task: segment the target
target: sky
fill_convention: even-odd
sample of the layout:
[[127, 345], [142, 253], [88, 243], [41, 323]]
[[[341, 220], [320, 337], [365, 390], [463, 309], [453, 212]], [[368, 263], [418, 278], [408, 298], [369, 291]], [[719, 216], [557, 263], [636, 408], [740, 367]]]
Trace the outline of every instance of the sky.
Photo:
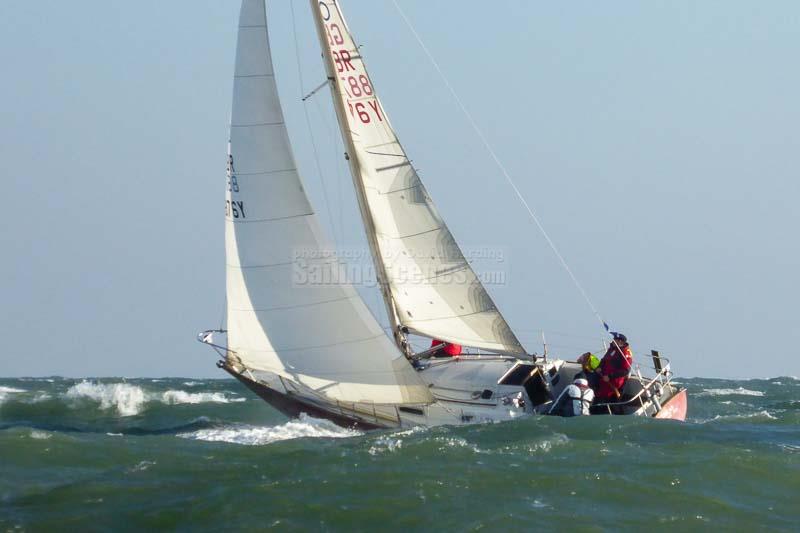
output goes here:
[[[652, 347], [663, 351], [678, 376], [745, 378], [800, 375], [799, 281], [800, 113], [800, 3], [788, 1], [535, 2], [503, 0], [494, 2], [399, 0], [401, 7], [495, 153], [535, 212], [603, 319], [628, 336], [641, 362]], [[0, 323], [3, 329], [0, 376], [224, 376], [214, 365], [215, 353], [194, 341], [197, 331], [220, 326], [224, 305], [223, 197], [238, 1], [158, 0], [50, 2], [0, 2], [0, 155], [4, 196], [0, 228]], [[599, 321], [542, 236], [391, 1], [347, 0], [341, 5], [393, 126], [454, 235], [465, 250], [494, 257], [475, 261], [476, 270], [500, 274], [488, 289], [529, 351], [540, 351], [543, 330], [551, 354], [569, 358], [597, 345], [604, 336]], [[327, 89], [302, 103], [301, 98], [325, 80], [307, 1], [268, 0], [270, 34], [279, 88], [300, 171], [322, 223], [341, 248], [364, 249], [364, 239]], [[363, 297], [378, 315], [383, 309], [374, 290], [362, 288]]]

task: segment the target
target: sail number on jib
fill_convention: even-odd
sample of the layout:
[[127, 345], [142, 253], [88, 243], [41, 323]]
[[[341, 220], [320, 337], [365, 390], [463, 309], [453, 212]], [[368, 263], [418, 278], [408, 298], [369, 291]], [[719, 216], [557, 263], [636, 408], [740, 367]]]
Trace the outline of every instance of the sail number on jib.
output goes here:
[[352, 62], [353, 59], [349, 50], [342, 48], [334, 48], [344, 46], [345, 42], [340, 26], [334, 22], [329, 22], [331, 17], [330, 9], [324, 3], [319, 2], [320, 10], [329, 44], [331, 48], [331, 55], [341, 82], [341, 87], [347, 97], [348, 110], [353, 118], [357, 117], [362, 123], [367, 124], [371, 123], [373, 118], [380, 122], [384, 122], [377, 99], [373, 95], [373, 90], [366, 74], [355, 67]]

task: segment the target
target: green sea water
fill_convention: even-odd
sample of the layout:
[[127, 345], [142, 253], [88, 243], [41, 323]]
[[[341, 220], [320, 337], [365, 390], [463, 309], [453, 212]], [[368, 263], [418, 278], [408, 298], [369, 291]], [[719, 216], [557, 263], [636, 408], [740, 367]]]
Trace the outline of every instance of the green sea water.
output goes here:
[[771, 379], [739, 381], [697, 378], [680, 380], [689, 390], [689, 418], [685, 423], [628, 417], [532, 418], [504, 423], [398, 431], [353, 431], [307, 417], [288, 420], [232, 380], [146, 379], [0, 379], [0, 531], [219, 530], [266, 529], [312, 531], [434, 530], [438, 531], [595, 530], [800, 530], [800, 380], [788, 376]]

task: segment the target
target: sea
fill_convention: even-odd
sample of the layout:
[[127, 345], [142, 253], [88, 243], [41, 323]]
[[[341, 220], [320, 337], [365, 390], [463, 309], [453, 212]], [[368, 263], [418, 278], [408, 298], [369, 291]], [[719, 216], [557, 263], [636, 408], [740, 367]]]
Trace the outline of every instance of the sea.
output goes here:
[[752, 380], [678, 379], [689, 392], [689, 415], [686, 422], [607, 416], [574, 418], [538, 417], [493, 424], [397, 430], [358, 431], [306, 416], [289, 420], [231, 379], [146, 378], [48, 378], [0, 379], [0, 531], [252, 530], [309, 531], [496, 531], [734, 530], [800, 531], [800, 380], [794, 376]]

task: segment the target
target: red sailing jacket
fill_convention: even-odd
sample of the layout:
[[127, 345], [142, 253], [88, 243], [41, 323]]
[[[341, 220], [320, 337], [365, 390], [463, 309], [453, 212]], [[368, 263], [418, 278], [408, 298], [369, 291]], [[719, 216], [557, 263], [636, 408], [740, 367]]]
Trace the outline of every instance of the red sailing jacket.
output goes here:
[[614, 389], [621, 391], [624, 385], [632, 365], [632, 352], [629, 346], [626, 345], [620, 353], [615, 344], [612, 344], [602, 359], [599, 367], [597, 370], [598, 375], [610, 377], [608, 383], [601, 379], [596, 394], [597, 399], [603, 401], [617, 399]]
[[445, 342], [437, 339], [433, 339], [431, 345], [433, 347], [444, 343], [445, 345], [443, 352], [450, 356], [456, 356], [462, 354], [462, 346], [460, 345]]

